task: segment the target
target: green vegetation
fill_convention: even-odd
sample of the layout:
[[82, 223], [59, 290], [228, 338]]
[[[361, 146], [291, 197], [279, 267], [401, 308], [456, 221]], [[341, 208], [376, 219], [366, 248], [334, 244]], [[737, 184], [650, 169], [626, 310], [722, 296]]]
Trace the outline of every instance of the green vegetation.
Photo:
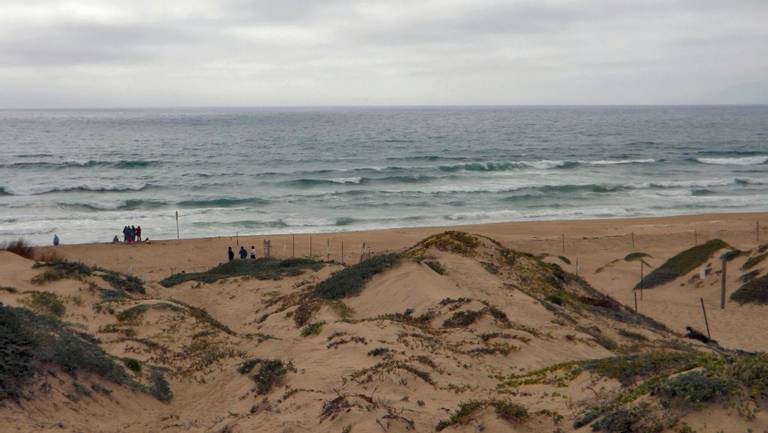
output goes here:
[[44, 263], [40, 262], [35, 263], [34, 268], [47, 268], [44, 272], [36, 276], [32, 279], [32, 283], [37, 284], [41, 284], [66, 279], [70, 279], [83, 280], [86, 276], [91, 276], [94, 270], [90, 267], [79, 262], [60, 261]]
[[715, 401], [722, 398], [726, 398], [732, 395], [736, 389], [736, 384], [734, 380], [730, 378], [714, 377], [709, 377], [698, 371], [693, 371], [668, 378], [657, 387], [657, 394], [667, 401], [676, 400], [682, 400], [689, 403], [702, 403]]
[[761, 277], [752, 279], [731, 294], [730, 299], [741, 304], [749, 303], [762, 304], [768, 304], [768, 274]]
[[66, 311], [66, 308], [61, 298], [56, 294], [49, 292], [40, 292], [36, 291], [30, 293], [28, 298], [24, 298], [20, 302], [26, 305], [37, 313], [59, 317], [63, 316]]
[[245, 375], [251, 373], [255, 367], [259, 367], [255, 374], [250, 377], [256, 384], [256, 392], [261, 395], [266, 395], [276, 386], [280, 385], [289, 371], [293, 370], [292, 363], [286, 363], [281, 360], [269, 360], [254, 358], [242, 363], [238, 369], [238, 372]]
[[114, 289], [127, 292], [145, 294], [145, 289], [142, 280], [134, 276], [120, 274], [112, 271], [101, 270], [105, 274], [100, 275], [105, 281], [111, 285]]
[[142, 280], [136, 277], [122, 274], [114, 271], [96, 267], [92, 267], [79, 262], [72, 262], [64, 260], [56, 260], [48, 262], [36, 262], [34, 268], [46, 268], [46, 270], [32, 279], [33, 284], [41, 284], [66, 279], [84, 280], [87, 277], [93, 276], [96, 273], [115, 289], [123, 291], [145, 294], [145, 290]]
[[485, 310], [478, 310], [474, 311], [470, 310], [456, 311], [452, 316], [444, 321], [442, 326], [447, 328], [454, 327], [465, 327], [470, 325], [477, 321], [481, 317], [485, 314]]
[[434, 260], [429, 260], [422, 262], [426, 265], [432, 269], [432, 270], [441, 275], [445, 274], [446, 270], [442, 264], [438, 261]]
[[162, 370], [156, 368], [151, 371], [149, 381], [150, 379], [149, 393], [159, 400], [159, 401], [166, 402], [170, 401], [173, 397], [173, 393], [169, 384], [164, 377]]
[[[647, 289], [657, 287], [689, 273], [705, 263], [718, 251], [723, 249], [730, 248], [727, 243], [719, 239], [715, 239], [707, 242], [684, 251], [671, 258], [644, 278], [643, 284], [643, 288]], [[640, 283], [637, 284], [636, 289], [640, 287]]]
[[650, 258], [653, 257], [649, 254], [642, 252], [633, 252], [635, 253], [631, 253], [627, 254], [624, 258], [624, 261], [629, 262], [642, 260], [646, 258]]
[[16, 288], [8, 286], [0, 286], [0, 291], [3, 291], [9, 293], [14, 294], [18, 293], [18, 290]]
[[7, 251], [28, 259], [33, 260], [35, 256], [34, 248], [30, 245], [23, 239], [17, 239], [19, 240], [5, 242], [0, 245], [0, 250]]
[[768, 256], [768, 252], [764, 252], [764, 253], [751, 257], [742, 265], [741, 270], [749, 270], [753, 268], [765, 260]]
[[510, 423], [523, 421], [527, 419], [529, 415], [525, 407], [516, 403], [504, 400], [485, 400], [483, 401], [473, 400], [460, 404], [447, 420], [442, 420], [437, 424], [436, 429], [438, 432], [455, 425], [465, 425], [469, 423], [478, 412], [487, 408], [492, 407], [498, 417]]
[[366, 354], [369, 356], [376, 357], [385, 355], [392, 352], [392, 350], [388, 348], [382, 347], [378, 347], [376, 348], [371, 350]]
[[159, 310], [182, 311], [182, 308], [173, 304], [165, 302], [159, 302], [161, 303], [145, 304], [139, 304], [122, 311], [115, 316], [121, 322], [137, 322], [145, 313], [151, 309]]
[[222, 279], [237, 277], [249, 277], [263, 280], [280, 278], [286, 276], [298, 276], [308, 269], [316, 271], [324, 266], [323, 262], [302, 258], [291, 258], [283, 260], [271, 258], [262, 258], [255, 260], [235, 260], [222, 264], [204, 272], [186, 273], [178, 273], [164, 279], [159, 283], [165, 287], [170, 287], [188, 281], [197, 281], [205, 283], [212, 283]]
[[401, 259], [401, 255], [396, 253], [391, 253], [375, 256], [360, 263], [346, 268], [331, 275], [330, 277], [314, 286], [313, 293], [320, 298], [330, 300], [340, 299], [357, 294], [361, 291], [366, 282], [370, 280], [373, 276], [397, 265]]
[[373, 366], [358, 370], [352, 373], [350, 377], [355, 380], [365, 377], [364, 381], [369, 381], [372, 375], [376, 373], [390, 373], [396, 370], [403, 370], [409, 372], [429, 384], [435, 385], [435, 383], [428, 372], [418, 369], [403, 361], [390, 360], [386, 360], [376, 364]]
[[38, 368], [46, 363], [57, 365], [66, 372], [73, 373], [79, 370], [89, 371], [116, 383], [133, 385], [122, 367], [116, 364], [111, 357], [95, 344], [82, 338], [76, 334], [66, 330], [61, 322], [51, 316], [39, 315], [25, 309], [0, 305], [0, 400], [8, 398], [17, 399], [21, 396], [21, 388], [25, 382], [33, 376]]
[[130, 298], [124, 291], [120, 290], [116, 290], [97, 287], [97, 291], [102, 301], [117, 301]]
[[619, 335], [628, 338], [640, 341], [648, 341], [648, 338], [642, 334], [631, 331], [624, 329], [619, 329], [618, 332]]
[[476, 250], [480, 245], [480, 239], [476, 236], [465, 232], [453, 231], [448, 231], [430, 236], [424, 239], [406, 252], [410, 256], [421, 256], [428, 248], [434, 248], [445, 251], [467, 256], [475, 256]]
[[309, 324], [308, 324], [301, 329], [301, 337], [308, 337], [316, 335], [320, 333], [325, 322], [314, 322]]
[[208, 312], [203, 309], [185, 303], [177, 299], [172, 298], [169, 300], [186, 308], [188, 313], [194, 317], [197, 320], [230, 335], [237, 335], [237, 333], [211, 316]]
[[125, 357], [121, 359], [121, 360], [126, 367], [130, 370], [134, 372], [139, 373], [141, 370], [141, 362], [136, 359], [128, 357]]
[[563, 255], [557, 257], [562, 261], [562, 262], [567, 264], [570, 265], [572, 264], [570, 259], [569, 259], [565, 256], [561, 256]]

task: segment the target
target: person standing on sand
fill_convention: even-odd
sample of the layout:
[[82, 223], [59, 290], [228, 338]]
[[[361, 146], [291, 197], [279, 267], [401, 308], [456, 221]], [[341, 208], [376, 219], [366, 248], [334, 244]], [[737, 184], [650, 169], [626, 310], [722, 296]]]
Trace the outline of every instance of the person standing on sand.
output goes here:
[[127, 243], [128, 239], [128, 227], [126, 226], [124, 226], [123, 231], [123, 242], [126, 243]]
[[256, 251], [255, 246], [252, 245], [251, 247], [251, 251], [250, 258], [254, 260], [256, 259]]
[[244, 260], [245, 259], [247, 258], [248, 254], [244, 246], [241, 246], [239, 253], [240, 259]]
[[141, 234], [142, 230], [140, 226], [137, 226], [136, 229], [136, 237], [138, 242], [141, 242], [142, 240]]
[[53, 244], [54, 246], [58, 246], [60, 243], [60, 239], [57, 234], [54, 234], [53, 240]]
[[230, 245], [228, 248], [228, 258], [230, 262], [234, 259], [234, 253]]

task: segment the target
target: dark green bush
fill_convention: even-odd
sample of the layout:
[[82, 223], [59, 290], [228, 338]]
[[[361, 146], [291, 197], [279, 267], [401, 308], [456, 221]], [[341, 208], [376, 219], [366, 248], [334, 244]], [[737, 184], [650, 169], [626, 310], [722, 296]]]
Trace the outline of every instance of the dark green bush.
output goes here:
[[77, 335], [65, 330], [61, 322], [51, 316], [39, 315], [25, 309], [0, 305], [0, 399], [9, 398], [19, 398], [22, 384], [34, 375], [36, 368], [44, 363], [56, 364], [66, 372], [74, 373], [79, 370], [89, 371], [119, 384], [134, 384], [128, 378], [123, 368], [117, 365], [110, 356], [94, 343], [83, 339]]
[[759, 264], [763, 261], [768, 257], [768, 252], [766, 252], [753, 257], [751, 257], [745, 261], [741, 268], [743, 270], [749, 270], [753, 268]]
[[731, 294], [730, 299], [741, 304], [749, 303], [762, 304], [768, 304], [768, 274], [761, 277], [753, 279], [742, 286]]
[[314, 287], [313, 292], [316, 296], [325, 299], [340, 299], [357, 294], [362, 290], [364, 285], [368, 281], [375, 275], [397, 265], [401, 259], [401, 255], [396, 253], [375, 256], [358, 264], [351, 266], [333, 274], [325, 280], [319, 283]]
[[160, 401], [167, 402], [173, 398], [173, 393], [169, 384], [163, 374], [162, 370], [155, 368], [150, 374], [150, 383], [149, 390], [150, 394]]
[[259, 367], [255, 374], [250, 377], [256, 383], [256, 392], [261, 395], [267, 395], [274, 387], [279, 385], [284, 379], [288, 372], [293, 368], [291, 364], [278, 359], [265, 359], [253, 358], [242, 363], [237, 371], [242, 374], [249, 374], [257, 366]]
[[315, 322], [308, 324], [301, 329], [301, 337], [308, 337], [319, 334], [325, 322]]
[[162, 280], [160, 284], [167, 288], [188, 281], [197, 281], [205, 283], [210, 283], [227, 278], [246, 276], [263, 280], [279, 278], [285, 276], [294, 276], [299, 275], [308, 269], [316, 271], [324, 266], [323, 262], [302, 258], [291, 258], [283, 260], [271, 258], [263, 258], [255, 260], [234, 260], [215, 267], [205, 272], [187, 273], [178, 273]]
[[[691, 272], [705, 263], [718, 251], [730, 247], [727, 243], [719, 239], [715, 239], [707, 242], [684, 251], [671, 258], [646, 276], [643, 281], [643, 288], [647, 289], [656, 287], [665, 284]], [[639, 282], [635, 288], [640, 288]]]
[[444, 275], [446, 271], [444, 267], [439, 261], [433, 260], [423, 261], [424, 265], [425, 264], [432, 269], [432, 270], [441, 275]]
[[736, 389], [736, 385], [734, 381], [729, 379], [707, 376], [701, 372], [697, 371], [693, 371], [668, 378], [658, 386], [657, 393], [663, 398], [668, 401], [675, 399], [693, 403], [701, 403], [710, 402], [730, 396]]
[[444, 321], [442, 326], [447, 328], [454, 327], [465, 327], [471, 325], [484, 315], [484, 310], [464, 310], [455, 312], [452, 316]]
[[128, 357], [125, 357], [121, 359], [123, 363], [128, 369], [137, 373], [141, 371], [141, 362], [136, 359]]
[[23, 239], [17, 239], [19, 240], [5, 242], [0, 245], [0, 250], [4, 250], [15, 254], [20, 256], [31, 260], [35, 258], [34, 248]]

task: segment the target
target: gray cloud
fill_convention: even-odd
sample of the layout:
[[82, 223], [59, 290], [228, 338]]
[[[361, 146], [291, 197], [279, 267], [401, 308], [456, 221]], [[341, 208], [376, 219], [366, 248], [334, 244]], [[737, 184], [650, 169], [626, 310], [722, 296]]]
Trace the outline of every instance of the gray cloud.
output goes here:
[[420, 0], [365, 1], [343, 0], [167, 0], [163, 2], [148, 0], [7, 0], [0, 4], [0, 106], [78, 106], [380, 104], [692, 103], [717, 101], [716, 94], [730, 95], [722, 102], [734, 102], [732, 88], [744, 89], [743, 83], [764, 83], [768, 74], [768, 3], [762, 0], [725, 2], [713, 0], [584, 0], [520, 1]]

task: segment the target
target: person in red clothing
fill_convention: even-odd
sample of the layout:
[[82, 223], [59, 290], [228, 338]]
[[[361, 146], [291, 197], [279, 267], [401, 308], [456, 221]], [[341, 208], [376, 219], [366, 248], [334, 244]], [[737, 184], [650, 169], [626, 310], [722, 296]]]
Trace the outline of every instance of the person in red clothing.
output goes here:
[[142, 242], [142, 238], [141, 236], [142, 230], [140, 226], [137, 226], [135, 231], [136, 235], [137, 242]]

